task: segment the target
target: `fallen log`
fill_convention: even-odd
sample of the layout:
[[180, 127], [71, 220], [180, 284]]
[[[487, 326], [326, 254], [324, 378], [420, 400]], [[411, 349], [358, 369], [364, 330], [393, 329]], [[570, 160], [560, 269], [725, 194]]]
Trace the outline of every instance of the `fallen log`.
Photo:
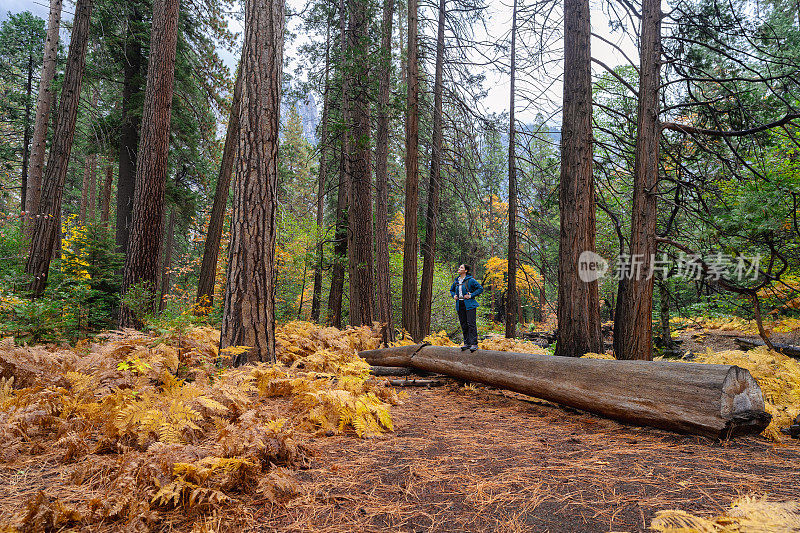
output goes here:
[[[800, 358], [800, 346], [798, 346], [780, 343], [772, 343], [774, 348], [785, 355], [796, 358]], [[766, 345], [762, 339], [735, 338], [735, 342], [742, 348], [751, 348]]]
[[442, 380], [430, 379], [391, 379], [386, 381], [387, 385], [395, 387], [431, 387], [442, 386], [443, 384]]
[[370, 373], [375, 376], [406, 376], [411, 374], [411, 369], [406, 367], [373, 366], [371, 366]]
[[717, 438], [761, 432], [772, 418], [764, 409], [764, 402], [760, 388], [748, 371], [736, 366], [657, 361], [625, 361], [576, 358], [482, 350], [473, 353], [454, 348], [424, 345], [363, 351], [358, 354], [371, 364], [385, 366], [404, 366], [444, 374], [464, 380], [484, 383], [569, 406], [624, 422]]

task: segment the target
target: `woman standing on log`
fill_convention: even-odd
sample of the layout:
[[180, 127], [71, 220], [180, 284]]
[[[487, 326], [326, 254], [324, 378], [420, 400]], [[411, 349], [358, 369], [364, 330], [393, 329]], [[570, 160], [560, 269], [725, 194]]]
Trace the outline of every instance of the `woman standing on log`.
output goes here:
[[460, 347], [462, 351], [469, 349], [474, 352], [478, 349], [477, 342], [477, 330], [476, 319], [478, 303], [474, 298], [483, 292], [483, 287], [470, 274], [471, 269], [469, 265], [461, 264], [458, 269], [458, 276], [454, 281], [450, 289], [451, 294], [456, 301], [456, 308], [464, 339], [464, 345]]

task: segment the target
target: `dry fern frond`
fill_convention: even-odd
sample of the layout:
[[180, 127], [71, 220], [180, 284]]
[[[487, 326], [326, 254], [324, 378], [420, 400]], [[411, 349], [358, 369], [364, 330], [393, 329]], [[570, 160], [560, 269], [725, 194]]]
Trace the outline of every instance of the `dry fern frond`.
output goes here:
[[604, 353], [585, 353], [581, 358], [593, 359], [614, 360], [616, 359], [613, 355]]
[[652, 529], [665, 533], [770, 533], [774, 532], [789, 533], [800, 532], [800, 501], [776, 502], [768, 501], [765, 497], [745, 496], [733, 502], [727, 512], [715, 518], [708, 519], [692, 515], [681, 510], [666, 510], [657, 512], [651, 524]]
[[479, 342], [479, 348], [487, 350], [491, 350], [546, 355], [550, 355], [545, 349], [532, 342], [515, 339], [510, 339], [503, 337], [491, 337]]
[[728, 530], [720, 528], [714, 521], [695, 516], [681, 510], [665, 510], [657, 512], [651, 524], [651, 528], [659, 532], [668, 533], [717, 533], [734, 530]]

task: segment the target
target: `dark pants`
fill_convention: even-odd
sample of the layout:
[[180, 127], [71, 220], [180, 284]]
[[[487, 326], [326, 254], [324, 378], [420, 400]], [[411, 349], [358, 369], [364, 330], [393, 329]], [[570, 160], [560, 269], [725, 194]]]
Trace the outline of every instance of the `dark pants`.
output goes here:
[[478, 344], [477, 333], [476, 318], [477, 308], [467, 310], [463, 301], [459, 301], [457, 305], [457, 312], [463, 335], [465, 345], [473, 346]]

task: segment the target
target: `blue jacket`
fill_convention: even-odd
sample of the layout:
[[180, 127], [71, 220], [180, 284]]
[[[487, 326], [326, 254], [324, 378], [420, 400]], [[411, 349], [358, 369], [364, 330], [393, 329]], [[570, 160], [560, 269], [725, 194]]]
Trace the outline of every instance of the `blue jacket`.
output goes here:
[[[464, 293], [471, 293], [471, 298], [463, 300], [465, 304], [465, 308], [469, 310], [477, 308], [479, 305], [475, 298], [483, 292], [483, 288], [480, 283], [471, 276], [472, 275], [467, 274], [463, 282], [464, 286]], [[451, 296], [455, 297], [457, 295], [458, 283], [458, 277], [455, 278], [450, 290]], [[456, 309], [458, 306], [458, 300], [456, 303]]]

